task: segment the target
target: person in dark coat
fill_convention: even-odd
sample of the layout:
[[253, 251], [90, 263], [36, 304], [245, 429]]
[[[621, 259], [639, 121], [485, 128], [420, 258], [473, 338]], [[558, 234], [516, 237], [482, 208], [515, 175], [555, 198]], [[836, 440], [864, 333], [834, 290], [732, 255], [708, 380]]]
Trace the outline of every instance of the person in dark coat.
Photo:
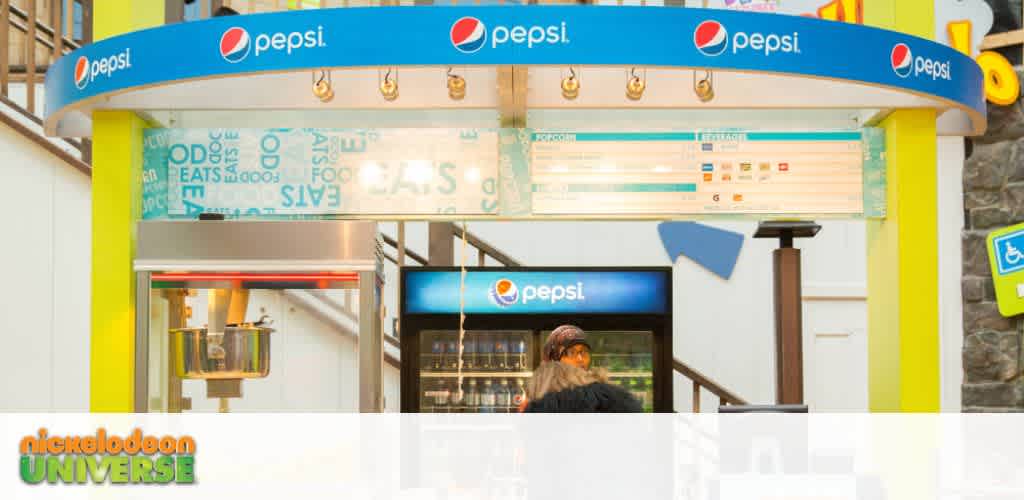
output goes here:
[[607, 370], [590, 368], [591, 349], [582, 330], [574, 325], [564, 325], [557, 328], [549, 335], [542, 352], [542, 360], [526, 387], [527, 401], [522, 411], [527, 413], [590, 412], [642, 412], [642, 403], [625, 389], [609, 382]]

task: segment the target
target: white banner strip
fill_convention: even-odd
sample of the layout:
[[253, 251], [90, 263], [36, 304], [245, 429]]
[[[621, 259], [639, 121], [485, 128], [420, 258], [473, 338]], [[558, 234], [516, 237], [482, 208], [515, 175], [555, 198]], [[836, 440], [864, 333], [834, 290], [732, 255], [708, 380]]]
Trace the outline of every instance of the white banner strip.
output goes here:
[[[11, 499], [265, 499], [333, 498], [356, 499], [743, 499], [897, 499], [1024, 498], [1024, 447], [1018, 435], [1021, 419], [1014, 415], [503, 415], [291, 414], [133, 415], [11, 414], [0, 416], [4, 450], [0, 457], [0, 498]], [[116, 438], [126, 438], [132, 448], [194, 443], [194, 454], [113, 455], [109, 451], [122, 445]], [[41, 453], [70, 447], [79, 452], [73, 456]], [[86, 444], [106, 448], [106, 453], [85, 454]], [[105, 470], [109, 477], [100, 485], [91, 479]], [[189, 466], [195, 481], [188, 482]], [[45, 427], [45, 445], [39, 440]]]

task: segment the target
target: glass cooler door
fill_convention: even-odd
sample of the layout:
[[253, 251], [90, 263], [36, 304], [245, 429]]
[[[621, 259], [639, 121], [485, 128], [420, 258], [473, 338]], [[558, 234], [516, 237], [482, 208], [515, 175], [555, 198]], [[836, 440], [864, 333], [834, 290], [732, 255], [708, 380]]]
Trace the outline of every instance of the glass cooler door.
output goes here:
[[461, 393], [459, 389], [459, 342], [457, 330], [424, 330], [419, 333], [419, 411], [438, 413], [514, 413], [525, 396], [525, 385], [538, 361], [535, 333], [527, 330], [517, 331], [466, 331], [463, 343], [461, 381]]
[[[653, 333], [649, 331], [587, 331], [587, 337], [592, 349], [592, 366], [604, 368], [610, 372], [611, 381], [630, 391], [642, 404], [645, 412], [653, 412], [654, 395], [653, 390]], [[546, 338], [550, 332], [542, 332], [541, 338]]]

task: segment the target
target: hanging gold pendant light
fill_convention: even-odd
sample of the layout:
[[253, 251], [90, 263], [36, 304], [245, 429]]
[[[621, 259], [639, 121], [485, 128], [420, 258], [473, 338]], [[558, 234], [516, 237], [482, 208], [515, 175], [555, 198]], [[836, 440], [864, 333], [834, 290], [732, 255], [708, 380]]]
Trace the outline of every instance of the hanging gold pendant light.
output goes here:
[[449, 97], [453, 100], [462, 100], [466, 94], [466, 81], [462, 76], [452, 73], [452, 68], [449, 68], [447, 74], [447, 85]]
[[626, 95], [628, 99], [635, 101], [641, 99], [646, 88], [646, 83], [645, 79], [636, 74], [636, 68], [633, 68], [627, 81], [626, 88]]
[[574, 69], [569, 67], [570, 75], [562, 79], [561, 84], [562, 97], [568, 100], [572, 100], [578, 97], [580, 89], [580, 83], [578, 78]]

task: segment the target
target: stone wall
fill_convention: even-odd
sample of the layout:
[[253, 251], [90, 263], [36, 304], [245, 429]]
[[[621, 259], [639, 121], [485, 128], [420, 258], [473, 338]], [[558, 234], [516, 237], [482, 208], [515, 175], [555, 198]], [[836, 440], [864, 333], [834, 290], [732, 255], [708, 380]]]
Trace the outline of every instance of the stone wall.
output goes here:
[[1024, 379], [1021, 375], [1021, 335], [1024, 318], [1004, 318], [998, 313], [985, 241], [989, 232], [1013, 224], [1024, 222], [1024, 105], [1020, 101], [1009, 107], [990, 106], [988, 131], [985, 136], [969, 140], [968, 154], [963, 173], [965, 220], [962, 234], [963, 250], [963, 267], [962, 280], [964, 324], [962, 407], [964, 411], [1019, 411], [1024, 409]]

